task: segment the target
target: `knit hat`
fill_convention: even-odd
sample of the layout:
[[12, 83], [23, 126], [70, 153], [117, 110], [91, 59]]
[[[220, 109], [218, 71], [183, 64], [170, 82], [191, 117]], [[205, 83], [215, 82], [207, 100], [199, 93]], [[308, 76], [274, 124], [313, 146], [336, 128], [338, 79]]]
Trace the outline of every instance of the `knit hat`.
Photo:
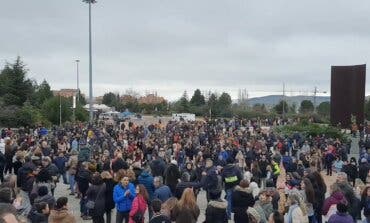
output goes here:
[[171, 164], [178, 165], [178, 164], [176, 160], [171, 160]]
[[261, 217], [258, 212], [255, 208], [249, 207], [247, 210], [247, 214], [251, 215], [256, 221], [256, 222], [260, 222], [261, 218]]

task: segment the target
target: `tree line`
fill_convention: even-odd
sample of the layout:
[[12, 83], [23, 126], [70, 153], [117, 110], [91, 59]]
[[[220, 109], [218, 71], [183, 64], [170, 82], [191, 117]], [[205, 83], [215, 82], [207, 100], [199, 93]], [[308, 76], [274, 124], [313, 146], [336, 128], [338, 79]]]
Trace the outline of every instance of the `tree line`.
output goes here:
[[[72, 98], [67, 98], [54, 96], [47, 81], [45, 79], [39, 84], [34, 80], [27, 77], [28, 69], [18, 56], [17, 59], [12, 63], [6, 62], [3, 68], [0, 72], [0, 126], [7, 127], [32, 126], [37, 125], [42, 125], [49, 126], [55, 124], [59, 124], [60, 120], [59, 113], [61, 110], [62, 123], [73, 121]], [[80, 121], [88, 121], [88, 113], [81, 107], [85, 104], [85, 100], [82, 96], [76, 106], [75, 115], [75, 120]]]

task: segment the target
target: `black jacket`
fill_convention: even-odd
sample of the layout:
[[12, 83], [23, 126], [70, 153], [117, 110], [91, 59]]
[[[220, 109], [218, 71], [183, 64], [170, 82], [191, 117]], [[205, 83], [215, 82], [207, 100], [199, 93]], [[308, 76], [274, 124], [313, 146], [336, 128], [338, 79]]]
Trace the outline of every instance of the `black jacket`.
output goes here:
[[91, 180], [91, 172], [85, 169], [80, 169], [78, 172], [76, 179], [78, 186], [80, 192], [84, 195], [88, 189], [90, 180]]
[[112, 169], [114, 173], [118, 172], [121, 169], [126, 169], [126, 171], [129, 167], [127, 163], [128, 162], [126, 162], [122, 159], [119, 158], [117, 159], [113, 162], [112, 163]]
[[181, 176], [180, 177], [180, 172], [178, 166], [173, 164], [170, 164], [167, 168], [164, 175], [165, 177], [165, 184], [170, 187], [171, 190], [174, 194], [176, 186]]
[[205, 219], [204, 223], [227, 223], [228, 221], [227, 213], [226, 210], [227, 206], [227, 202], [222, 200], [211, 200], [208, 204], [205, 213]]
[[106, 211], [110, 211], [110, 210], [114, 209], [115, 205], [115, 204], [113, 200], [113, 191], [114, 187], [116, 184], [113, 179], [104, 179], [105, 185], [106, 185], [105, 196], [105, 209]]
[[105, 212], [105, 204], [106, 194], [105, 196], [106, 186], [104, 182], [103, 184], [99, 185], [91, 185], [88, 189], [86, 193], [88, 202], [89, 201], [93, 201], [95, 202], [95, 206], [92, 212], [92, 215], [95, 216], [103, 216]]
[[164, 172], [166, 168], [166, 164], [165, 163], [161, 158], [158, 158], [154, 160], [150, 163], [150, 166], [153, 177], [159, 176], [163, 176]]
[[235, 223], [245, 222], [245, 219], [248, 219], [247, 212], [248, 207], [253, 207], [253, 206], [255, 202], [252, 194], [252, 190], [248, 188], [241, 188], [240, 186], [236, 186], [234, 191], [232, 194], [232, 202], [233, 206], [234, 218]]
[[227, 190], [234, 187], [239, 184], [239, 183], [242, 179], [242, 175], [239, 169], [233, 164], [227, 164], [224, 168], [222, 173], [222, 177], [225, 183], [225, 190]]
[[48, 216], [44, 214], [40, 213], [37, 212], [37, 211], [33, 211], [29, 214], [29, 218], [31, 222], [32, 223], [48, 223]]
[[364, 182], [362, 183], [366, 184], [366, 180], [370, 167], [368, 163], [361, 163], [359, 166], [359, 174], [358, 172], [359, 178]]

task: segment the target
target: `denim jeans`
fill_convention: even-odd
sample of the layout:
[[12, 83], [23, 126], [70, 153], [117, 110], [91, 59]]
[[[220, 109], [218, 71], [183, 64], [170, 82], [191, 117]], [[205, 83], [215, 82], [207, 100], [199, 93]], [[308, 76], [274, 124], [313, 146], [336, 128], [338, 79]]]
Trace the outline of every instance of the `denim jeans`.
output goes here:
[[85, 205], [86, 205], [87, 200], [83, 197], [85, 196], [82, 196], [80, 200], [80, 209], [81, 215], [88, 215], [88, 210]]
[[70, 175], [69, 173], [69, 182], [71, 193], [74, 193], [75, 181], [75, 175]]
[[233, 188], [229, 188], [231, 189], [227, 189], [226, 192], [226, 199], [228, 204], [227, 207], [227, 214], [229, 221], [231, 218], [232, 202], [232, 198]]

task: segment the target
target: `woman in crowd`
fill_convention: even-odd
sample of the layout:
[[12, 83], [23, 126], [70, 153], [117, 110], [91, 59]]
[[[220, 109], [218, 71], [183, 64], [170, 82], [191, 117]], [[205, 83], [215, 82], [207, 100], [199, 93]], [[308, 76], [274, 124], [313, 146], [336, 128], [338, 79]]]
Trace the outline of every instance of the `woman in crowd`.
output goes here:
[[144, 215], [146, 210], [148, 209], [148, 205], [147, 204], [149, 200], [149, 196], [147, 191], [144, 185], [140, 184], [136, 186], [136, 196], [133, 201], [132, 203], [132, 207], [129, 214], [130, 218], [129, 223], [143, 223], [144, 221]]
[[68, 207], [67, 202], [68, 204], [68, 199], [65, 197], [60, 197], [59, 199], [58, 197], [56, 204], [56, 208], [55, 210], [51, 210], [49, 218], [49, 223], [76, 223], [76, 221], [73, 215], [68, 211]]
[[[87, 202], [86, 206], [91, 209], [89, 210], [92, 217], [93, 223], [104, 223], [104, 218], [103, 218], [105, 211], [105, 201], [106, 197], [105, 194], [106, 186], [101, 177], [99, 173], [95, 173], [92, 178], [91, 183], [92, 184], [89, 188], [86, 193], [87, 199], [86, 197]], [[87, 203], [93, 204], [93, 205], [89, 207], [88, 207]]]
[[348, 204], [346, 203], [348, 203], [345, 197], [345, 196], [337, 184], [333, 184], [330, 188], [331, 189], [331, 193], [330, 197], [326, 198], [324, 202], [322, 213], [322, 214], [326, 216], [327, 220], [331, 215], [335, 214], [336, 206], [340, 202]]
[[307, 177], [310, 181], [313, 187], [316, 200], [314, 206], [313, 205], [316, 221], [317, 219], [317, 223], [322, 223], [322, 210], [324, 203], [325, 196], [326, 190], [326, 185], [321, 175], [321, 174], [316, 171], [313, 172], [308, 174]]
[[249, 182], [246, 180], [241, 180], [238, 186], [236, 186], [234, 191], [232, 195], [232, 202], [233, 206], [234, 218], [235, 223], [239, 223], [244, 222], [244, 221], [247, 217], [247, 213], [246, 212], [248, 208], [249, 207], [253, 207], [254, 203], [254, 198], [252, 192], [252, 191], [249, 187]]
[[288, 202], [290, 205], [288, 213], [286, 215], [286, 222], [291, 223], [308, 223], [308, 218], [306, 209], [305, 205], [301, 200], [299, 195], [294, 193], [291, 193], [288, 198]]
[[367, 186], [363, 191], [361, 197], [361, 209], [363, 210], [363, 214], [366, 218], [367, 222], [370, 222], [370, 186]]
[[161, 212], [166, 216], [169, 218], [171, 218], [171, 214], [173, 209], [177, 204], [178, 203], [178, 199], [175, 197], [171, 197], [165, 201], [162, 205], [162, 209]]
[[210, 201], [207, 206], [205, 213], [205, 219], [204, 223], [226, 223], [228, 222], [228, 218], [226, 210], [227, 206], [227, 202], [221, 199], [220, 200], [221, 194], [221, 192], [210, 192], [209, 195]]
[[117, 212], [116, 217], [116, 223], [122, 223], [125, 218], [125, 223], [129, 223], [129, 214], [132, 207], [132, 203], [136, 195], [136, 191], [134, 186], [133, 184], [129, 182], [129, 178], [127, 177], [123, 177], [120, 183], [115, 186], [113, 192], [113, 199], [116, 205]]
[[315, 214], [314, 216], [314, 211], [313, 207], [315, 203], [315, 195], [313, 187], [310, 180], [308, 178], [304, 178], [301, 182], [301, 188], [300, 193], [305, 203], [307, 208], [307, 212], [309, 219], [309, 223], [315, 223], [316, 221]]
[[186, 188], [183, 193], [181, 198], [174, 208], [173, 209], [171, 215], [171, 219], [177, 223], [196, 223], [200, 213], [200, 210], [196, 202], [196, 199], [193, 190], [190, 188]]
[[105, 194], [105, 209], [106, 219], [106, 223], [111, 223], [111, 213], [115, 206], [113, 199], [113, 191], [115, 184], [116, 184], [111, 175], [108, 171], [103, 171], [101, 174], [101, 176], [106, 187]]

